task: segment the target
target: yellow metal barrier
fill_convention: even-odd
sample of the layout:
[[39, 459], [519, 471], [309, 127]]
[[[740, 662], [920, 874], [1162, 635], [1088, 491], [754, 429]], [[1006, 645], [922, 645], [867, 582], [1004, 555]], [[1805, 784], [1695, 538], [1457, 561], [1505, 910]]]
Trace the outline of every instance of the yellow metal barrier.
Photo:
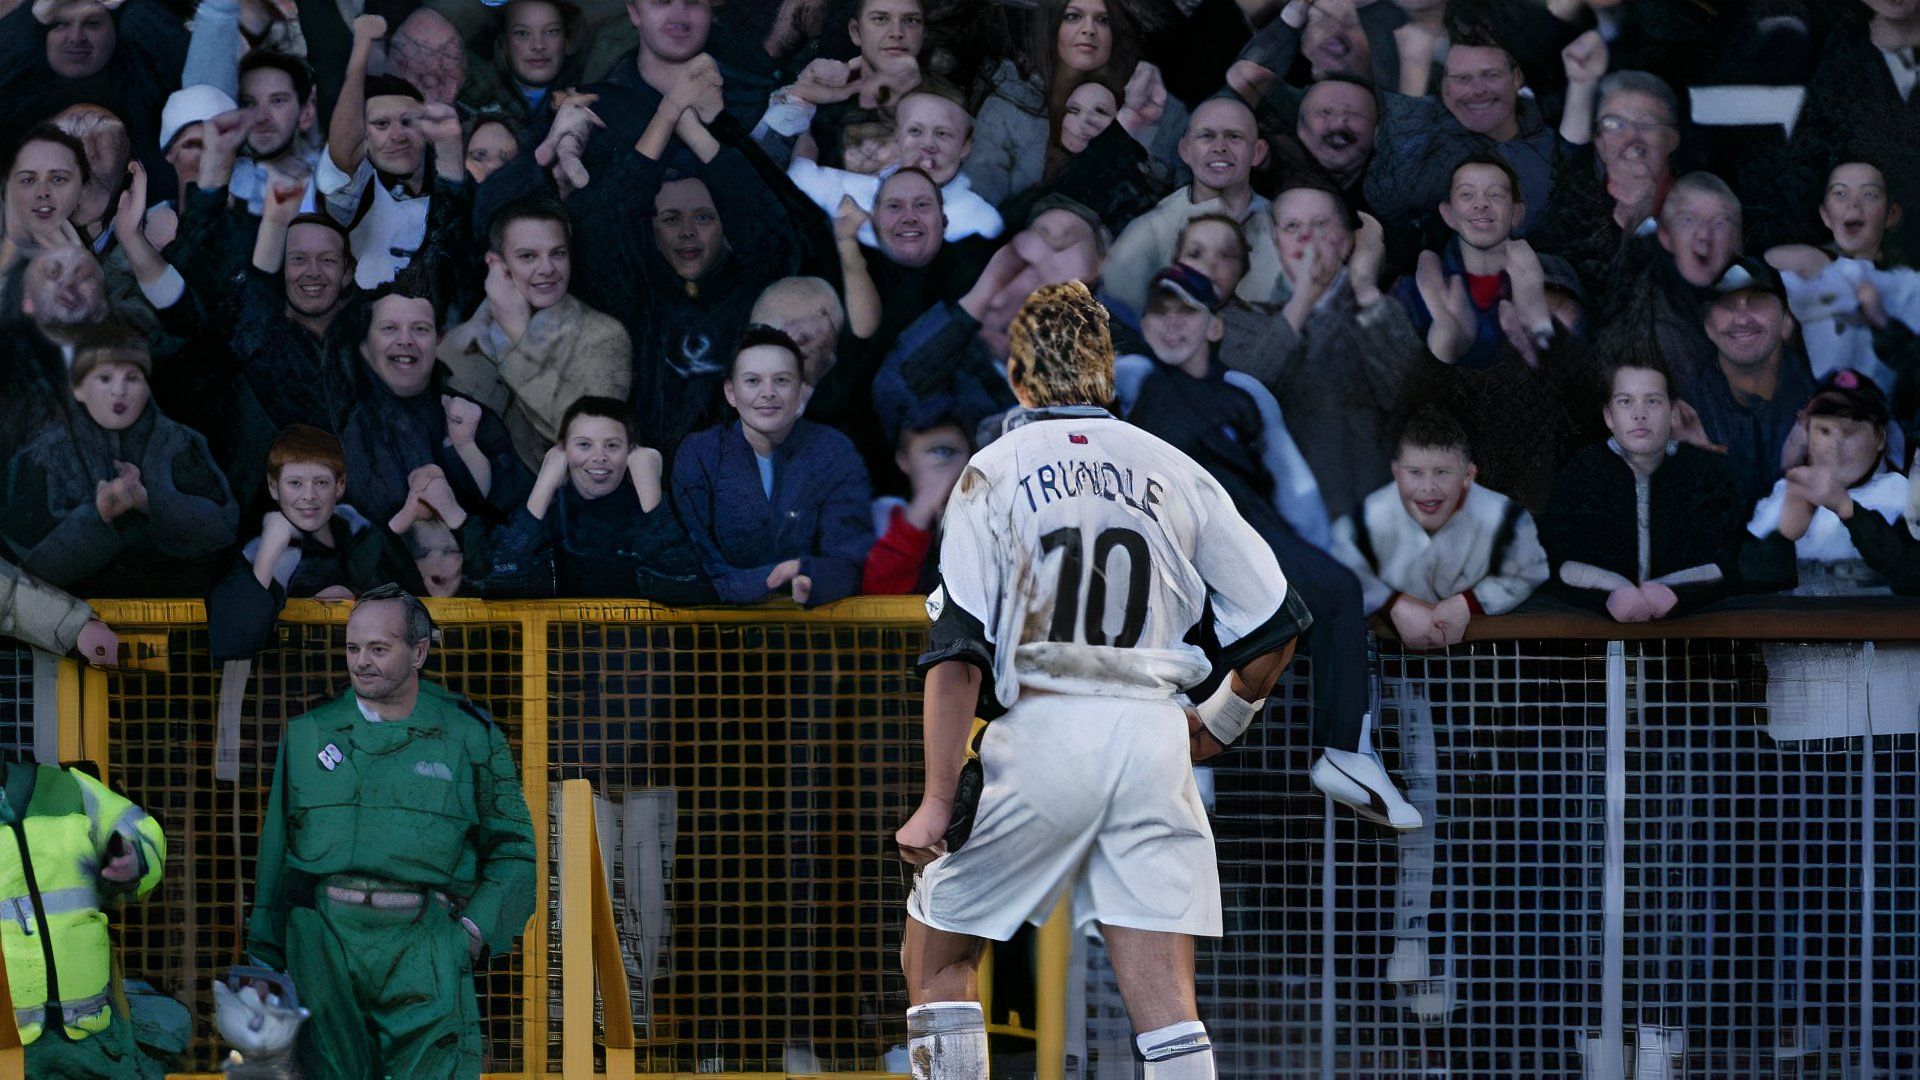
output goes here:
[[[558, 832], [536, 827], [543, 866], [536, 913], [518, 949], [478, 977], [488, 1035], [490, 1076], [872, 1077], [888, 1049], [903, 1044], [905, 997], [897, 960], [906, 879], [891, 851], [891, 833], [919, 791], [919, 684], [911, 669], [926, 630], [920, 599], [863, 597], [809, 612], [783, 604], [753, 609], [671, 610], [643, 603], [427, 601], [440, 631], [426, 674], [485, 706], [516, 749], [533, 820], [551, 823], [550, 796], [570, 795]], [[251, 873], [282, 723], [346, 689], [342, 636], [351, 605], [295, 601], [282, 616], [277, 647], [257, 657], [235, 732], [219, 733], [220, 666], [210, 663], [199, 602], [95, 602], [103, 619], [146, 645], [137, 670], [61, 670], [62, 756], [89, 759], [168, 828], [168, 872], [153, 898], [116, 916], [127, 969], [182, 997], [201, 1021], [192, 1064], [213, 1068], [210, 982], [243, 955]], [[665, 844], [669, 875], [664, 958], [628, 991], [613, 916], [624, 885], [597, 868], [590, 796], [552, 787], [579, 779], [613, 800], [667, 792], [678, 816]], [[1063, 1059], [1065, 1019], [1042, 1008], [1041, 1061]], [[237, 745], [238, 780], [216, 780], [214, 747], [229, 738]], [[589, 829], [584, 860], [565, 847], [583, 797]], [[596, 1039], [591, 982], [598, 972], [605, 1036]]]

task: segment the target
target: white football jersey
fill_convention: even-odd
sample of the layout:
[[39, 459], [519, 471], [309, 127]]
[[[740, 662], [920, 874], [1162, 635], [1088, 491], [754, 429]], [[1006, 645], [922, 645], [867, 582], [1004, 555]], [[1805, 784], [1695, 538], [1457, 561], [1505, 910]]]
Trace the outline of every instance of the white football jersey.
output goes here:
[[1011, 707], [1021, 685], [1065, 693], [1166, 697], [1206, 679], [1214, 664], [1202, 649], [1184, 640], [1210, 607], [1226, 667], [1237, 665], [1296, 636], [1311, 619], [1297, 600], [1289, 604], [1287, 583], [1268, 544], [1244, 521], [1215, 479], [1186, 455], [1152, 435], [1096, 409], [1051, 409], [1044, 418], [1014, 429], [972, 457], [944, 513], [940, 566], [942, 585], [927, 602], [935, 625], [925, 663], [966, 656], [991, 667], [999, 704]]

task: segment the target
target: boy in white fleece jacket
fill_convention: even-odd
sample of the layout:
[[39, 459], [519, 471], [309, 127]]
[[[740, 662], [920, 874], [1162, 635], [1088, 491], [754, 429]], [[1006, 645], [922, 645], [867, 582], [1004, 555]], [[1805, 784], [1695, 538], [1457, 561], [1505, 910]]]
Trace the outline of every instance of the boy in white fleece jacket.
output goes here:
[[1332, 554], [1360, 578], [1367, 614], [1386, 613], [1403, 643], [1410, 648], [1434, 648], [1458, 643], [1474, 615], [1506, 613], [1519, 605], [1549, 578], [1548, 562], [1529, 513], [1504, 496], [1477, 485], [1464, 429], [1447, 413], [1431, 408], [1418, 411], [1403, 426], [1392, 467], [1394, 482], [1371, 493], [1356, 512], [1334, 523]]

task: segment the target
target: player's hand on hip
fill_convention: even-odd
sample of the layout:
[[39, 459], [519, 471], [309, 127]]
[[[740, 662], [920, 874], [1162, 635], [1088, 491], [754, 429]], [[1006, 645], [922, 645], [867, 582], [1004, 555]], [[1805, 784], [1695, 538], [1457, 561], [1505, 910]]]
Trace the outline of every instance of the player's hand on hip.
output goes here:
[[953, 807], [950, 800], [934, 796], [926, 796], [906, 823], [896, 831], [895, 838], [902, 860], [916, 867], [925, 866], [946, 852], [944, 836], [951, 821]]

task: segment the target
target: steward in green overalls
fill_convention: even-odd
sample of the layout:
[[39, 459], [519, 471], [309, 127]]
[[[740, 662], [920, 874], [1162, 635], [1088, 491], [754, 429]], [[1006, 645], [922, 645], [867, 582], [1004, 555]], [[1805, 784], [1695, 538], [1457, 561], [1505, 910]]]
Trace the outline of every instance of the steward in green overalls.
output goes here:
[[127, 894], [145, 897], [161, 879], [166, 843], [160, 824], [131, 802], [82, 772], [9, 760], [0, 763], [0, 939], [17, 1027], [24, 1043], [26, 1073], [34, 1080], [119, 1080], [162, 1076], [164, 1071], [137, 1048], [129, 1019], [115, 1011], [111, 944], [104, 904]]
[[295, 1059], [305, 1080], [418, 1080], [480, 1076], [483, 1042], [472, 971], [484, 955], [509, 950], [534, 911], [536, 859], [531, 822], [511, 750], [504, 735], [476, 705], [420, 678], [432, 627], [423, 604], [392, 585], [363, 594], [347, 623], [347, 659], [353, 691], [286, 724], [261, 843], [248, 947], [257, 962], [288, 973], [312, 1016], [301, 1031]]

